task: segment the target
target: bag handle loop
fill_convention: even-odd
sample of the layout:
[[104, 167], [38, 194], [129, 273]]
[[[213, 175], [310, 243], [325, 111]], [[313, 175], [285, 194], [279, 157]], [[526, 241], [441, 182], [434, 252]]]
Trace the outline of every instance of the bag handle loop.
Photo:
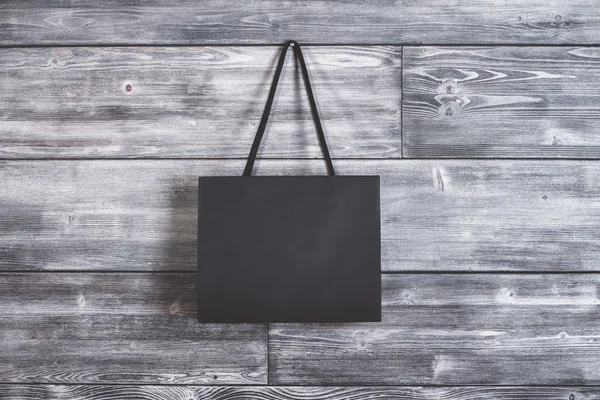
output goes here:
[[305, 61], [299, 44], [295, 40], [291, 40], [285, 43], [280, 56], [264, 111], [244, 170], [243, 176], [250, 176], [266, 126], [273, 102], [277, 86], [283, 67], [287, 51], [290, 46], [292, 47], [295, 55], [299, 62], [301, 68], [301, 72], [309, 101], [312, 115], [315, 125], [318, 139], [322, 154], [326, 163], [328, 174], [333, 177], [335, 173], [320, 120]]

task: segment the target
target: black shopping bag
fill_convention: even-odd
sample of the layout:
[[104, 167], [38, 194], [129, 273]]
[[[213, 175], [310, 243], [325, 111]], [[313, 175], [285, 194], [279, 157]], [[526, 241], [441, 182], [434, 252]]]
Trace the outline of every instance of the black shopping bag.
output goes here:
[[[320, 122], [304, 59], [299, 45], [292, 41], [285, 44], [280, 57], [266, 106], [243, 175], [238, 177], [200, 177], [199, 182], [198, 254], [198, 321], [203, 322], [356, 322], [381, 320], [380, 229], [380, 209], [379, 176], [336, 176]], [[287, 51], [290, 45], [299, 61], [319, 139], [329, 176], [251, 176], [252, 169], [265, 128]]]

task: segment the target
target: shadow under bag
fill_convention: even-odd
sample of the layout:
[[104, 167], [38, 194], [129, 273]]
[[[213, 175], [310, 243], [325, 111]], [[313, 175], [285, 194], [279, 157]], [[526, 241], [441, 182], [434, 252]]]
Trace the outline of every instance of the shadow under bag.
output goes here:
[[[295, 41], [289, 41], [283, 47], [265, 109], [243, 175], [238, 177], [200, 177], [199, 182], [198, 250], [198, 322], [354, 322], [381, 321], [380, 222], [380, 176], [336, 176], [321, 125], [301, 48]], [[291, 46], [300, 65], [322, 153], [327, 166], [328, 176], [251, 176], [253, 166], [269, 115], [287, 51]]]

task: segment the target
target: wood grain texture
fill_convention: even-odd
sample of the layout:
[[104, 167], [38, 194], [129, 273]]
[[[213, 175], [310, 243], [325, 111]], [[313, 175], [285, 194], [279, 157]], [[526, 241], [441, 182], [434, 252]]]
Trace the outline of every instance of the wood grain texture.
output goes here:
[[515, 43], [578, 43], [595, 44], [600, 42], [600, 9], [598, 1], [574, 0], [567, 2], [556, 0], [492, 0], [484, 4], [467, 0], [447, 2], [436, 0], [413, 1], [409, 0], [326, 0], [322, 1], [296, 0], [212, 0], [200, 2], [185, 2], [101, 0], [92, 3], [82, 0], [5, 0], [0, 3], [0, 43], [11, 45], [36, 44], [151, 44], [162, 43], [195, 44], [279, 43], [288, 39], [314, 43], [417, 43], [424, 44], [447, 43], [475, 43], [482, 44]]
[[[0, 50], [0, 158], [236, 158], [247, 157], [265, 105], [280, 47], [175, 47], [95, 48], [6, 48]], [[304, 47], [304, 53], [332, 157], [400, 158], [401, 147], [400, 116], [401, 90], [401, 47], [328, 47]], [[292, 55], [288, 55], [259, 157], [321, 157], [303, 82]]]
[[471, 384], [502, 385], [525, 385], [598, 384], [600, 380], [600, 320], [596, 317], [600, 307], [600, 275], [536, 275], [438, 274], [404, 275], [383, 275], [382, 286], [383, 319], [381, 323], [347, 324], [271, 324], [270, 347], [270, 384], [353, 384], [400, 384], [467, 385]]
[[[426, 160], [335, 160], [336, 171], [342, 175], [381, 175], [382, 269], [386, 271], [599, 271], [600, 238], [600, 161]], [[243, 160], [77, 160], [47, 161], [0, 161], [0, 270], [85, 270], [196, 271], [197, 192], [199, 176], [242, 175]], [[257, 175], [325, 174], [325, 163], [320, 160], [258, 160], [255, 169]]]
[[406, 157], [436, 157], [457, 158], [470, 157], [537, 158], [541, 157], [562, 158], [597, 158], [600, 153], [600, 138], [597, 134], [600, 126], [600, 48], [520, 47], [454, 48], [414, 47], [405, 49], [403, 120], [403, 152]]
[[199, 324], [196, 320], [196, 295], [195, 274], [177, 274], [1, 273], [0, 281], [0, 383], [121, 383], [156, 384], [266, 384], [267, 364], [267, 325], [236, 324]]
[[88, 385], [84, 386], [68, 385], [0, 385], [0, 398], [9, 398], [13, 400], [36, 400], [41, 398], [56, 400], [119, 400], [127, 398], [141, 400], [313, 400], [381, 400], [386, 399], [409, 400], [429, 400], [433, 399], [456, 400], [521, 400], [525, 399], [538, 400], [600, 400], [600, 388], [556, 387], [443, 387], [437, 388], [425, 387], [247, 387], [242, 387], [154, 386], [110, 386]]

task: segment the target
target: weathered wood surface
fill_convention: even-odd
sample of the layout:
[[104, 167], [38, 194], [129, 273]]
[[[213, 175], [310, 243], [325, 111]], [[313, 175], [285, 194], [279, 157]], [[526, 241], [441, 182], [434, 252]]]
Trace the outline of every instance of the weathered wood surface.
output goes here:
[[[267, 97], [280, 47], [263, 47], [16, 48], [0, 48], [0, 158], [159, 158], [166, 157], [207, 158], [247, 158]], [[401, 47], [329, 47], [304, 47], [304, 53], [332, 157], [400, 157]], [[259, 157], [316, 157], [321, 155], [303, 83], [292, 55], [288, 54], [287, 63], [281, 78], [272, 112]]]
[[[598, 84], [600, 80], [600, 50], [596, 48], [516, 47], [486, 48], [407, 47], [405, 52], [403, 134], [400, 125], [401, 82], [400, 47], [306, 47], [307, 58], [328, 141], [334, 158], [399, 158], [403, 135], [405, 157], [537, 157], [598, 158], [600, 141], [595, 133], [600, 123]], [[233, 158], [246, 157], [262, 111], [279, 49], [275, 47], [226, 47], [172, 48], [101, 48], [1, 49], [0, 69], [7, 72], [0, 80], [0, 158], [87, 158], [140, 157]], [[320, 157], [319, 151], [302, 83], [289, 56], [260, 157]]]
[[278, 43], [290, 39], [314, 43], [447, 43], [451, 44], [464, 43], [493, 44], [512, 43], [577, 43], [596, 44], [600, 42], [600, 5], [597, 0], [516, 0], [512, 1], [494, 0], [484, 3], [462, 0], [443, 2], [439, 0], [410, 1], [346, 0], [311, 1], [307, 0], [267, 0], [255, 1], [233, 0], [212, 0], [200, 2], [165, 2], [161, 0], [132, 1], [100, 0], [92, 3], [80, 0], [3, 0], [0, 4], [0, 43], [7, 45], [40, 44], [125, 44], [129, 43], [150, 44], [163, 43], [196, 44]]
[[176, 384], [266, 384], [267, 366], [267, 325], [198, 324], [195, 319], [196, 299], [195, 274], [173, 274], [15, 273], [1, 273], [0, 279], [0, 383], [121, 383]]
[[476, 157], [545, 157], [598, 158], [600, 153], [600, 94], [600, 48], [544, 47], [495, 47], [491, 48], [407, 47], [404, 54], [403, 154], [408, 157], [444, 157], [453, 158]]
[[600, 384], [600, 322], [599, 275], [546, 275], [430, 274], [383, 275], [382, 288], [383, 319], [381, 323], [345, 324], [271, 324], [269, 350], [270, 360], [269, 379], [271, 384], [349, 384], [353, 385], [426, 384], [555, 385]]
[[[359, 324], [271, 324], [271, 338], [269, 347], [271, 384], [552, 384], [597, 384], [600, 380], [600, 333], [598, 288], [600, 279], [598, 275], [402, 274], [383, 276], [383, 323]], [[0, 382], [29, 383], [142, 383], [182, 384], [266, 383], [266, 325], [199, 324], [195, 320], [194, 274], [4, 273], [0, 276], [0, 319], [3, 327], [0, 345]]]
[[[600, 161], [438, 160], [335, 160], [338, 174], [381, 174], [382, 246], [382, 269], [386, 271], [424, 270], [433, 271], [600, 271]], [[0, 161], [0, 270], [16, 270], [149, 270], [196, 271], [197, 177], [216, 175], [242, 175], [244, 160], [90, 160]], [[325, 166], [322, 160], [259, 160], [255, 171], [256, 175], [299, 174], [325, 174]]]
[[[0, 0], [0, 157], [0, 183], [0, 398], [23, 399], [254, 399], [259, 400], [330, 399], [600, 399], [600, 299], [600, 161], [430, 160], [388, 160], [401, 158], [598, 158], [600, 50], [586, 45], [600, 45], [600, 0], [492, 0], [483, 6], [474, 1], [344, 0], [208, 0], [203, 2], [42, 0]], [[198, 324], [195, 320], [197, 177], [203, 175], [240, 175], [244, 161], [223, 159], [246, 157], [263, 108], [281, 43], [289, 38], [313, 45], [304, 47], [324, 128], [338, 173], [382, 175], [382, 270], [407, 272], [383, 275], [383, 323], [374, 324], [302, 324], [242, 325]], [[289, 56], [261, 152], [261, 158], [316, 158], [320, 155], [301, 79]], [[257, 163], [257, 174], [324, 174], [323, 161], [262, 160]], [[83, 159], [166, 158], [171, 160], [87, 160]], [[443, 274], [448, 271], [497, 272], [485, 274]], [[500, 272], [526, 271], [538, 274], [513, 274]], [[360, 386], [355, 385], [424, 385], [428, 386]], [[504, 45], [487, 49], [470, 45]]]
[[8, 398], [14, 400], [35, 400], [39, 399], [66, 400], [117, 400], [134, 398], [138, 400], [308, 400], [373, 400], [377, 399], [420, 400], [442, 399], [447, 400], [521, 400], [525, 399], [538, 400], [600, 400], [600, 388], [564, 387], [310, 387], [210, 387], [188, 386], [109, 386], [88, 385], [84, 386], [70, 385], [0, 385], [0, 398]]

